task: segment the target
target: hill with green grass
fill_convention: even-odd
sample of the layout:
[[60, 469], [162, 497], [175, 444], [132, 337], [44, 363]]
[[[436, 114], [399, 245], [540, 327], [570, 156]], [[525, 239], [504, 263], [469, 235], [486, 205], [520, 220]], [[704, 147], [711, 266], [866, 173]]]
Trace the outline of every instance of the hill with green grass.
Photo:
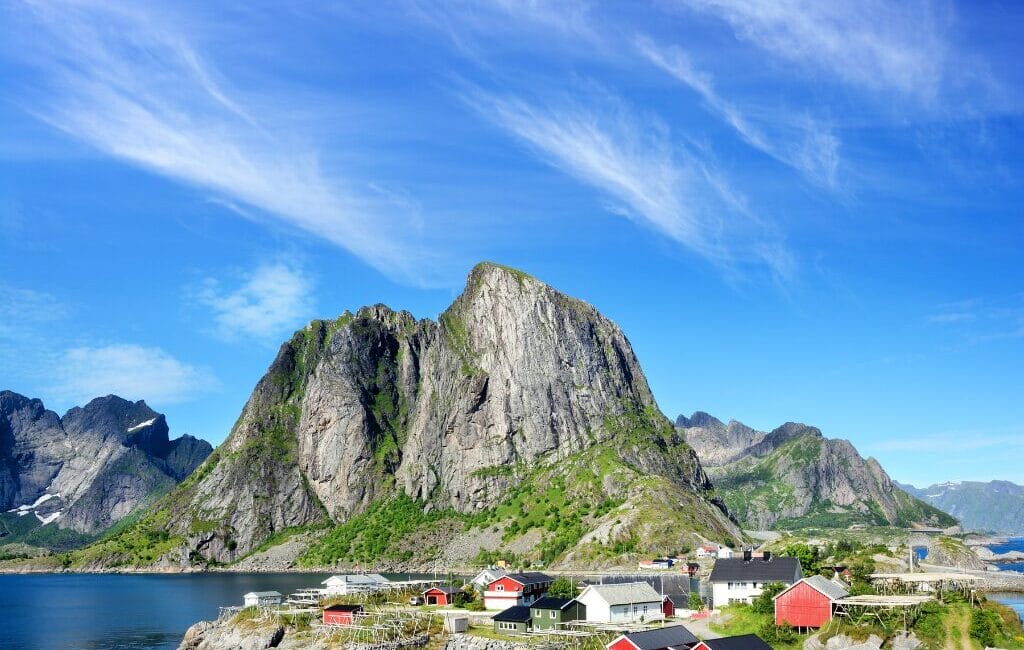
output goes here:
[[922, 525], [948, 527], [958, 523], [952, 516], [908, 494], [897, 486], [874, 458], [863, 459], [848, 440], [825, 438], [817, 428], [790, 422], [770, 432], [761, 432], [734, 421], [727, 424], [705, 413], [699, 412], [688, 418], [680, 415], [676, 427], [697, 452], [723, 500], [744, 526], [751, 529], [844, 528], [854, 525], [879, 526], [899, 526]]

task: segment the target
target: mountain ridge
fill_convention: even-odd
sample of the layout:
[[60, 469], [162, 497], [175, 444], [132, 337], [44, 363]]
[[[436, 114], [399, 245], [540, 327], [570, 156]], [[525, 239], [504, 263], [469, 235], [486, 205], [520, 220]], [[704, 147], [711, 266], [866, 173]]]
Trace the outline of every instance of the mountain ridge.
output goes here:
[[676, 425], [697, 453], [729, 508], [745, 526], [760, 529], [809, 526], [830, 527], [858, 524], [871, 525], [906, 525], [911, 523], [950, 526], [956, 523], [954, 518], [900, 490], [875, 458], [862, 458], [849, 440], [826, 438], [819, 428], [795, 422], [788, 422], [768, 432], [759, 431], [733, 420], [727, 424], [703, 412], [696, 412], [692, 417], [678, 416]]
[[918, 488], [909, 484], [899, 484], [903, 490], [961, 519], [964, 528], [982, 532], [1013, 535], [1024, 535], [1024, 487], [1009, 481], [995, 480], [987, 482], [975, 481], [953, 481], [933, 484], [925, 488]]
[[44, 402], [6, 390], [0, 392], [0, 509], [5, 522], [0, 544], [19, 538], [46, 540], [45, 533], [28, 525], [34, 518], [51, 533], [54, 527], [66, 532], [54, 534], [61, 547], [95, 536], [179, 482], [213, 450], [209, 443], [187, 435], [171, 440], [165, 416], [150, 409], [144, 401], [131, 402], [113, 395], [96, 398], [83, 406], [70, 408], [62, 417], [45, 408]]
[[[372, 510], [376, 513], [400, 496], [469, 528], [467, 544], [490, 538], [480, 551], [526, 546], [518, 540], [530, 538], [537, 554], [580, 555], [567, 541], [592, 540], [592, 554], [614, 545], [636, 546], [640, 529], [653, 536], [649, 544], [687, 546], [707, 537], [733, 542], [740, 534], [703, 470], [696, 454], [661, 414], [629, 342], [618, 327], [592, 307], [518, 270], [483, 262], [470, 271], [465, 289], [435, 322], [377, 304], [332, 320], [312, 322], [286, 342], [257, 386], [227, 439], [191, 477], [160, 502], [137, 529], [84, 555], [82, 561], [103, 564], [155, 561], [178, 566], [239, 561], [285, 531], [338, 528]], [[308, 555], [307, 561], [334, 562], [365, 546], [359, 531], [344, 529]], [[168, 540], [156, 553], [140, 552], [134, 540], [150, 535]], [[540, 493], [543, 481], [565, 484], [564, 497]], [[510, 522], [494, 513], [518, 503]], [[500, 543], [481, 526], [501, 530]], [[535, 502], [548, 502], [542, 518]], [[668, 523], [686, 523], [673, 533]]]

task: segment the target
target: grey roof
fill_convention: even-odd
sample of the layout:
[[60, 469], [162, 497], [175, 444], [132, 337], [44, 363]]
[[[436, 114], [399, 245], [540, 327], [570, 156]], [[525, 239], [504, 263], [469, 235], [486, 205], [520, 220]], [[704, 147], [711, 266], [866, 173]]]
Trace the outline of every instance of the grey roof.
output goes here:
[[648, 582], [634, 582], [632, 583], [593, 585], [587, 588], [595, 591], [610, 605], [651, 602], [662, 602], [662, 597]]
[[258, 592], [249, 592], [245, 594], [246, 597], [250, 596], [263, 597], [282, 597], [282, 594], [276, 591], [260, 591]]
[[535, 609], [556, 610], [563, 610], [569, 606], [575, 601], [571, 599], [552, 597], [543, 597], [536, 601], [530, 607]]
[[829, 597], [830, 599], [835, 600], [848, 596], [849, 592], [845, 587], [821, 575], [813, 575], [803, 579], [808, 585]]
[[695, 635], [682, 625], [675, 625], [627, 634], [623, 636], [641, 650], [658, 650], [662, 648], [681, 649], [694, 645], [699, 641]]
[[758, 558], [745, 560], [741, 557], [737, 557], [725, 559], [717, 559], [709, 577], [710, 582], [754, 581], [761, 582], [780, 582], [786, 584], [792, 584], [803, 576], [798, 558], [773, 556], [768, 561]]
[[771, 650], [771, 646], [755, 634], [742, 635], [712, 639], [705, 639], [703, 643], [713, 650]]
[[525, 586], [547, 582], [553, 582], [552, 578], [546, 574], [538, 572], [525, 572], [523, 573], [509, 574], [505, 576], [516, 581]]
[[670, 599], [676, 607], [682, 607], [688, 604], [689, 600], [689, 593], [684, 594], [668, 593], [663, 597]]
[[507, 608], [493, 617], [493, 621], [504, 622], [527, 622], [531, 621], [531, 615], [530, 608], [526, 606], [515, 606]]

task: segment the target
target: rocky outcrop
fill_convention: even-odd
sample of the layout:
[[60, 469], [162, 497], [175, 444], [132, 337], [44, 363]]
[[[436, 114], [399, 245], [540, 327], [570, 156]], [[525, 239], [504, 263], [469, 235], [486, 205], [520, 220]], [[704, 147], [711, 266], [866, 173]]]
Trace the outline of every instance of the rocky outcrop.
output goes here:
[[[10, 391], [1, 391], [0, 396], [0, 510], [9, 523], [2, 530], [18, 530], [22, 538], [29, 534], [45, 540], [28, 522], [74, 531], [82, 536], [94, 535], [108, 528], [126, 515], [168, 491], [207, 457], [212, 450], [209, 443], [187, 436], [170, 441], [165, 417], [152, 410], [142, 401], [132, 402], [113, 396], [98, 398], [83, 407], [72, 408], [62, 417], [46, 409], [40, 400], [27, 398]], [[0, 538], [1, 543], [15, 540]]]
[[735, 421], [726, 423], [699, 411], [689, 418], [679, 416], [676, 426], [694, 449], [732, 512], [749, 528], [767, 529], [777, 525], [792, 527], [807, 525], [844, 527], [852, 524], [893, 525], [923, 524], [949, 526], [956, 523], [952, 517], [910, 496], [898, 488], [876, 460], [862, 458], [848, 440], [825, 438], [817, 428], [797, 423], [787, 423], [769, 432], [758, 431]]
[[660, 413], [629, 342], [618, 327], [590, 305], [564, 295], [539, 280], [500, 265], [485, 263], [472, 269], [464, 291], [435, 323], [378, 304], [330, 321], [314, 321], [286, 342], [257, 386], [227, 440], [194, 476], [160, 505], [171, 512], [169, 532], [186, 540], [178, 558], [231, 563], [283, 528], [326, 522], [342, 523], [381, 499], [403, 492], [428, 508], [471, 514], [499, 505], [532, 467], [551, 466], [600, 445], [616, 443], [616, 462], [627, 463], [638, 475], [664, 482], [677, 510], [684, 505], [702, 532], [724, 540], [738, 534], [693, 452]]
[[[233, 625], [223, 622], [202, 621], [191, 626], [186, 632], [178, 650], [263, 650], [280, 647], [285, 636], [285, 628], [280, 625]], [[312, 650], [321, 644], [308, 643], [296, 646]]]

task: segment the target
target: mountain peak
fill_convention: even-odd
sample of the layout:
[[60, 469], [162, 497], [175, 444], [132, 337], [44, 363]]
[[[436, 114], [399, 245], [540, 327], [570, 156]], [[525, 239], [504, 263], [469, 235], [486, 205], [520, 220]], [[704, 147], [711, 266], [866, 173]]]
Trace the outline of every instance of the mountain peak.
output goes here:
[[688, 418], [682, 414], [678, 416], [676, 422], [676, 426], [685, 428], [704, 427], [721, 427], [725, 426], [723, 422], [715, 417], [704, 411], [694, 411], [692, 415]]

